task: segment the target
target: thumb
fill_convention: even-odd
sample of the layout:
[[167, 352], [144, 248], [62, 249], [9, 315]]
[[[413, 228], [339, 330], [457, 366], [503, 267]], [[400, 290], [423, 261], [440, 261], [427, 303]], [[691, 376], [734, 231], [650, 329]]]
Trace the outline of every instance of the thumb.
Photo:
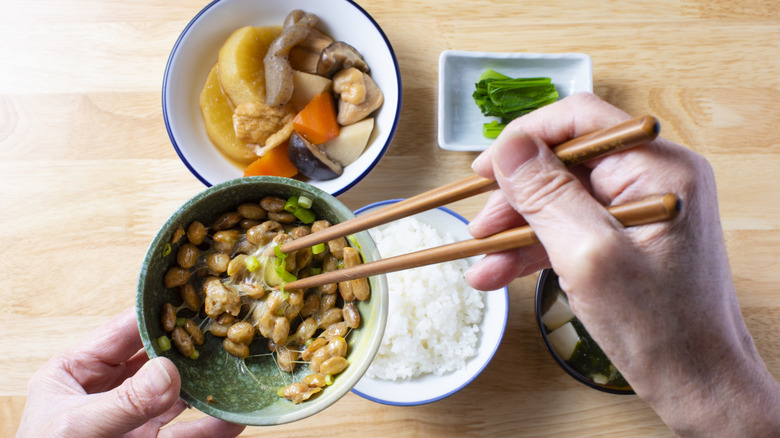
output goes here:
[[502, 134], [491, 147], [493, 171], [500, 188], [506, 200], [531, 226], [546, 250], [553, 267], [569, 265], [573, 257], [590, 259], [589, 253], [597, 250], [593, 245], [599, 237], [609, 230], [615, 231], [614, 220], [605, 208], [594, 199], [573, 173], [568, 170], [547, 145], [538, 138], [521, 131], [509, 131]]
[[141, 426], [150, 420], [164, 413], [179, 400], [180, 378], [175, 366], [168, 358], [156, 358], [149, 361], [133, 376], [124, 381], [119, 387], [99, 395], [84, 407], [88, 416], [86, 422], [90, 423], [99, 436], [117, 436], [131, 431]]

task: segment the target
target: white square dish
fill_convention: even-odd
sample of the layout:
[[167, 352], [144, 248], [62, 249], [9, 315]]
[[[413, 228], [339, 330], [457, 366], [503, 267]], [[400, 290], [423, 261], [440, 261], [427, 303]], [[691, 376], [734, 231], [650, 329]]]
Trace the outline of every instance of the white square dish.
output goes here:
[[511, 77], [549, 77], [555, 85], [561, 99], [574, 93], [583, 91], [592, 92], [593, 87], [592, 70], [592, 61], [589, 55], [578, 53], [547, 54], [541, 53], [497, 53], [447, 50], [441, 53], [439, 61], [438, 108], [438, 144], [442, 149], [454, 151], [481, 151], [487, 148], [493, 140], [482, 136], [482, 125], [496, 118], [483, 116], [473, 99], [472, 95], [479, 77], [486, 69], [491, 69]]

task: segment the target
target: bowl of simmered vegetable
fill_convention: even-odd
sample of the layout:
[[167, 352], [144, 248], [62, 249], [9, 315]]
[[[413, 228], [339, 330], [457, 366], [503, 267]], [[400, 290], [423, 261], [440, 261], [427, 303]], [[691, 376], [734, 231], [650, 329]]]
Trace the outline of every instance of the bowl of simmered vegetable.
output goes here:
[[380, 258], [377, 247], [366, 231], [287, 253], [280, 251], [284, 243], [354, 217], [353, 213], [336, 198], [307, 183], [282, 177], [260, 176], [235, 179], [210, 187], [185, 203], [168, 219], [151, 242], [139, 276], [136, 306], [139, 329], [148, 357], [164, 356], [174, 362], [182, 378], [181, 398], [206, 414], [235, 423], [250, 425], [273, 425], [295, 421], [318, 413], [348, 393], [366, 371], [379, 348], [387, 319], [388, 291], [385, 275], [353, 280], [303, 290], [284, 288], [290, 281]]
[[335, 196], [345, 192], [360, 181], [375, 167], [391, 143], [400, 117], [401, 101], [401, 75], [392, 46], [376, 21], [360, 6], [349, 0], [324, 0], [316, 2], [301, 0], [215, 0], [210, 3], [187, 24], [175, 44], [168, 60], [163, 81], [162, 104], [165, 125], [175, 151], [193, 175], [208, 186], [243, 176], [279, 176], [305, 181]]
[[590, 387], [604, 392], [616, 394], [635, 394], [629, 384], [589, 334], [570, 308], [567, 295], [560, 287], [557, 274], [551, 269], [541, 271], [536, 285], [535, 308], [537, 323], [545, 345], [555, 360], [565, 372], [578, 381]]

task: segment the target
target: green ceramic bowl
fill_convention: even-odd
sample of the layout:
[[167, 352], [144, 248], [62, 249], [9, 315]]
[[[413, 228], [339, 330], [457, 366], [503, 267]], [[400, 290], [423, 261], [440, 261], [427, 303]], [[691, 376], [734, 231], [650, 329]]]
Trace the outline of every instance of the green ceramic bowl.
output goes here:
[[[136, 304], [138, 324], [145, 349], [150, 358], [161, 356], [169, 358], [176, 364], [182, 379], [181, 395], [183, 399], [206, 414], [234, 423], [250, 425], [275, 425], [299, 420], [315, 414], [330, 406], [352, 389], [365, 372], [378, 350], [386, 324], [388, 305], [388, 290], [385, 276], [370, 277], [371, 298], [358, 304], [362, 319], [361, 326], [351, 332], [347, 340], [349, 345], [348, 368], [336, 377], [334, 384], [307, 401], [296, 405], [277, 395], [277, 389], [292, 382], [290, 374], [279, 371], [272, 356], [249, 357], [244, 362], [245, 366], [237, 359], [226, 354], [222, 348], [222, 339], [206, 333], [206, 344], [197, 347], [200, 356], [195, 360], [183, 357], [175, 348], [164, 352], [159, 347], [156, 340], [165, 334], [161, 326], [160, 315], [163, 304], [169, 301], [177, 306], [181, 301], [176, 290], [164, 288], [162, 278], [168, 268], [176, 262], [177, 245], [166, 251], [175, 230], [181, 225], [185, 227], [194, 220], [209, 223], [222, 213], [235, 209], [240, 203], [249, 201], [258, 202], [263, 196], [274, 195], [285, 198], [306, 193], [315, 202], [312, 208], [317, 217], [336, 223], [355, 217], [349, 208], [332, 196], [308, 184], [296, 180], [273, 177], [253, 177], [231, 180], [209, 188], [188, 201], [167, 220], [150, 245], [140, 272]], [[376, 260], [380, 257], [375, 244], [366, 231], [354, 235], [366, 260]], [[265, 342], [252, 343], [251, 355], [264, 353]]]

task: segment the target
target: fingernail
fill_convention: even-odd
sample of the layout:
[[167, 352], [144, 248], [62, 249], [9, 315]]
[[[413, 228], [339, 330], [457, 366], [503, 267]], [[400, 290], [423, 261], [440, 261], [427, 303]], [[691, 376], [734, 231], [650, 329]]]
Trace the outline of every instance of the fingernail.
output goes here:
[[472, 170], [476, 171], [486, 165], [485, 162], [490, 160], [490, 154], [488, 151], [484, 151], [478, 155], [473, 161], [471, 165]]
[[530, 135], [523, 132], [513, 132], [503, 137], [492, 145], [492, 156], [498, 170], [506, 177], [510, 176], [520, 167], [525, 163], [538, 155], [538, 148], [533, 139]]
[[152, 390], [157, 394], [161, 394], [167, 391], [171, 384], [172, 380], [168, 372], [159, 359], [153, 359], [144, 364], [141, 370]]

